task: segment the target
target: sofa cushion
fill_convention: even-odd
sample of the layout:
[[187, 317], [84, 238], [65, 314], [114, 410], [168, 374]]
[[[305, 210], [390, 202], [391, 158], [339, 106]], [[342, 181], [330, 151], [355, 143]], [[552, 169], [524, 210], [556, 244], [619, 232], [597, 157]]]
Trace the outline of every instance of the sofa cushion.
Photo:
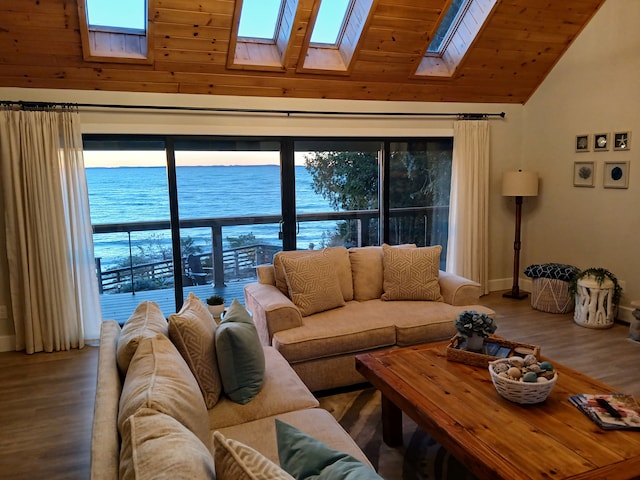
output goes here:
[[214, 451], [215, 465], [217, 480], [294, 480], [292, 476], [282, 469], [277, 465], [254, 449], [237, 441], [226, 437], [221, 433], [217, 431], [213, 435], [214, 441]]
[[345, 306], [341, 308], [318, 313], [308, 317], [303, 317], [303, 326], [276, 332], [272, 338], [273, 345], [292, 365], [297, 362], [393, 346], [396, 342], [396, 335], [394, 322], [395, 316], [392, 309], [381, 309], [382, 300], [378, 299], [365, 302], [347, 302]]
[[222, 389], [222, 384], [218, 368], [215, 347], [215, 339], [216, 323], [212, 318], [207, 308], [199, 298], [191, 292], [179, 312], [170, 315], [168, 329], [169, 337], [183, 357], [197, 381], [204, 397], [207, 408], [212, 408], [219, 399]]
[[300, 311], [302, 316], [306, 316], [339, 307], [345, 304], [336, 272], [334, 267], [323, 254], [296, 258], [283, 257], [282, 261], [289, 292], [289, 296]]
[[129, 364], [140, 342], [144, 338], [153, 337], [159, 334], [168, 336], [168, 324], [157, 303], [149, 301], [142, 301], [135, 310], [123, 326], [122, 331], [118, 340], [117, 353], [117, 359], [118, 367], [122, 375], [126, 375]]
[[233, 401], [242, 404], [250, 402], [260, 391], [264, 382], [265, 364], [264, 354], [257, 331], [250, 314], [235, 298], [215, 331], [215, 337], [216, 350], [224, 393]]
[[207, 410], [200, 388], [186, 363], [174, 345], [167, 337], [158, 336], [141, 340], [137, 350], [130, 363], [120, 399], [118, 418], [118, 428], [121, 434], [125, 420], [141, 408], [150, 408], [171, 416], [177, 420], [194, 433], [207, 446], [210, 438]]
[[120, 479], [145, 479], [154, 480], [160, 478], [185, 479], [216, 479], [214, 460], [208, 448], [187, 428], [170, 416], [151, 409], [143, 408], [127, 418], [123, 425], [119, 467]]
[[384, 292], [381, 298], [385, 300], [409, 300], [432, 301], [442, 301], [438, 279], [440, 259], [442, 246], [424, 247], [405, 249], [392, 248], [384, 243], [383, 248], [383, 263], [384, 275], [383, 288]]
[[349, 253], [345, 247], [333, 247], [320, 250], [306, 250], [282, 251], [275, 254], [273, 262], [275, 279], [276, 285], [283, 294], [289, 296], [288, 287], [282, 262], [282, 258], [298, 258], [308, 256], [324, 256], [333, 267], [337, 275], [341, 290], [345, 301], [349, 301], [353, 299], [353, 282]]
[[232, 438], [260, 451], [260, 453], [275, 463], [279, 462], [274, 418], [277, 418], [338, 450], [349, 454], [366, 464], [370, 464], [369, 460], [356, 443], [327, 410], [320, 408], [313, 408], [289, 412], [236, 425], [221, 428], [220, 432], [228, 438]]
[[211, 431], [232, 425], [243, 424], [258, 419], [295, 410], [309, 409], [318, 406], [318, 401], [311, 393], [294, 371], [288, 362], [272, 347], [263, 347], [265, 362], [265, 374], [262, 388], [253, 401], [240, 405], [223, 395], [214, 408], [209, 411], [209, 427]]
[[[383, 293], [383, 254], [381, 246], [368, 246], [366, 247], [355, 247], [349, 249], [349, 257], [352, 270], [353, 288], [353, 295], [355, 300], [360, 301], [364, 301], [376, 299], [380, 299]], [[415, 248], [416, 244], [403, 244], [401, 245], [393, 246], [393, 248]]]
[[337, 479], [382, 480], [380, 476], [369, 466], [362, 463], [355, 458], [345, 453], [331, 448], [321, 441], [276, 418], [276, 432], [280, 466], [298, 480], [305, 480], [309, 479], [322, 480]]

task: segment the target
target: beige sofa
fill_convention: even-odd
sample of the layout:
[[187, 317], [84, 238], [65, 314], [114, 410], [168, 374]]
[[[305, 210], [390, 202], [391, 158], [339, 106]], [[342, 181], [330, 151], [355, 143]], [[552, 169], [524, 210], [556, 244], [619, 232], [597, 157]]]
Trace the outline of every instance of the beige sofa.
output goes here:
[[[481, 291], [479, 284], [438, 269], [441, 247], [416, 248], [414, 244], [394, 247], [383, 247], [331, 248], [318, 251], [288, 251], [275, 254], [273, 265], [262, 265], [257, 268], [258, 281], [244, 286], [246, 307], [251, 310], [263, 344], [272, 346], [283, 355], [312, 392], [360, 383], [365, 380], [355, 369], [354, 355], [372, 350], [413, 345], [452, 338], [455, 333], [454, 320], [461, 311], [472, 310], [493, 314], [492, 310], [478, 304]], [[335, 288], [339, 289], [341, 299], [336, 299]]]
[[[253, 399], [244, 404], [230, 400], [224, 392], [224, 384], [206, 384], [198, 369], [211, 367], [210, 363], [198, 366], [193, 357], [186, 357], [178, 348], [190, 342], [198, 344], [204, 337], [208, 342], [219, 328], [211, 319], [212, 327], [205, 332], [189, 330], [189, 323], [183, 323], [179, 343], [171, 329], [172, 316], [167, 322], [154, 302], [142, 302], [122, 329], [115, 320], [102, 323], [99, 352], [97, 386], [91, 445], [91, 479], [141, 478], [216, 478], [220, 479], [239, 478], [236, 473], [221, 475], [218, 456], [228, 449], [246, 445], [256, 450], [263, 457], [278, 465], [275, 419], [279, 419], [335, 449], [349, 454], [370, 466], [362, 451], [328, 412], [318, 407], [318, 402], [274, 347], [264, 347], [264, 375], [261, 386]], [[219, 447], [219, 436], [218, 432], [229, 442], [223, 448]], [[188, 316], [184, 306], [180, 313], [189, 321], [193, 320], [193, 312]], [[229, 457], [234, 461], [244, 456], [234, 454]], [[271, 478], [283, 478], [274, 474]]]

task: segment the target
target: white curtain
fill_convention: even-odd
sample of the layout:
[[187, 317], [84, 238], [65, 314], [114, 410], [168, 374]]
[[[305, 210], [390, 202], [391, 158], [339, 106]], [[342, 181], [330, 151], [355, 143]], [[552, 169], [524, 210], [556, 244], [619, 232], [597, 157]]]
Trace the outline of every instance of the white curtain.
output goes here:
[[6, 223], [5, 238], [7, 249], [11, 305], [16, 335], [16, 350], [24, 350], [28, 353], [43, 351], [49, 352], [83, 347], [86, 339], [98, 339], [101, 318], [97, 280], [95, 274], [93, 243], [78, 113], [65, 109], [61, 111], [16, 111], [8, 108], [0, 111], [0, 167]]
[[454, 123], [453, 159], [447, 256], [447, 270], [475, 281], [481, 284], [483, 294], [489, 293], [488, 276], [488, 212], [490, 128], [487, 120], [459, 120]]

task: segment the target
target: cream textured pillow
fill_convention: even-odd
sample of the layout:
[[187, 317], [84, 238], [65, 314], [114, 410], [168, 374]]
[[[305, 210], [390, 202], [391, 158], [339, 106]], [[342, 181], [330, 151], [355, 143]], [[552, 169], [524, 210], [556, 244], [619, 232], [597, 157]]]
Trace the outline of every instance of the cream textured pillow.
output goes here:
[[139, 480], [145, 479], [154, 480], [161, 478], [182, 479], [209, 479], [214, 480], [216, 476], [213, 456], [206, 446], [189, 430], [171, 416], [149, 409], [144, 408], [129, 417], [124, 421], [120, 454], [119, 471], [119, 479], [124, 480], [134, 479]]
[[442, 301], [439, 282], [439, 266], [442, 247], [438, 246], [413, 248], [393, 248], [383, 243], [383, 261], [384, 275], [382, 300], [411, 300]]
[[273, 265], [276, 285], [285, 295], [289, 296], [289, 291], [285, 275], [284, 266], [282, 260], [284, 258], [297, 258], [308, 256], [324, 256], [332, 266], [337, 275], [341, 290], [345, 301], [349, 301], [353, 300], [354, 293], [351, 264], [348, 251], [344, 246], [325, 248], [321, 250], [306, 250], [284, 251], [278, 252], [274, 257]]
[[118, 430], [122, 436], [123, 425], [127, 418], [142, 408], [149, 408], [170, 415], [194, 433], [205, 445], [209, 445], [210, 435], [208, 424], [208, 414], [202, 394], [194, 377], [183, 358], [169, 339], [163, 335], [151, 338], [146, 338], [141, 341], [131, 361], [121, 394], [118, 415]]
[[204, 397], [207, 408], [212, 409], [218, 401], [222, 391], [222, 384], [218, 367], [215, 345], [215, 332], [217, 326], [203, 302], [191, 291], [179, 312], [169, 316], [169, 337], [185, 360], [191, 371], [196, 379]]
[[319, 255], [315, 256], [305, 256], [297, 258], [282, 258], [290, 298], [300, 311], [302, 316], [306, 316], [345, 305], [345, 303], [335, 269], [325, 256]]
[[215, 465], [217, 480], [294, 480], [294, 478], [274, 463], [252, 448], [234, 440], [225, 438], [220, 432], [216, 431], [214, 434], [214, 451]]
[[121, 375], [126, 375], [129, 364], [137, 348], [140, 341], [144, 338], [157, 336], [157, 334], [168, 335], [168, 325], [164, 316], [157, 303], [149, 301], [143, 301], [137, 307], [130, 317], [123, 326], [117, 345], [117, 362]]

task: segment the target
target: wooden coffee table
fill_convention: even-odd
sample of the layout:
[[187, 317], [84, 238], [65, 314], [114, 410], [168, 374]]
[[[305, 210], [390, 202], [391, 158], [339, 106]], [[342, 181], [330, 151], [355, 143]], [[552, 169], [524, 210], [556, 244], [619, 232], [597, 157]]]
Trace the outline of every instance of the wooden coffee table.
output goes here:
[[496, 392], [487, 369], [446, 360], [446, 342], [357, 355], [356, 369], [382, 393], [383, 441], [392, 446], [402, 445], [402, 411], [446, 448], [480, 479], [625, 479], [640, 478], [640, 431], [603, 431], [568, 401], [569, 396], [578, 393], [598, 393], [615, 391], [614, 388], [551, 360], [558, 372], [557, 383], [545, 402], [535, 405], [520, 405], [504, 399]]

